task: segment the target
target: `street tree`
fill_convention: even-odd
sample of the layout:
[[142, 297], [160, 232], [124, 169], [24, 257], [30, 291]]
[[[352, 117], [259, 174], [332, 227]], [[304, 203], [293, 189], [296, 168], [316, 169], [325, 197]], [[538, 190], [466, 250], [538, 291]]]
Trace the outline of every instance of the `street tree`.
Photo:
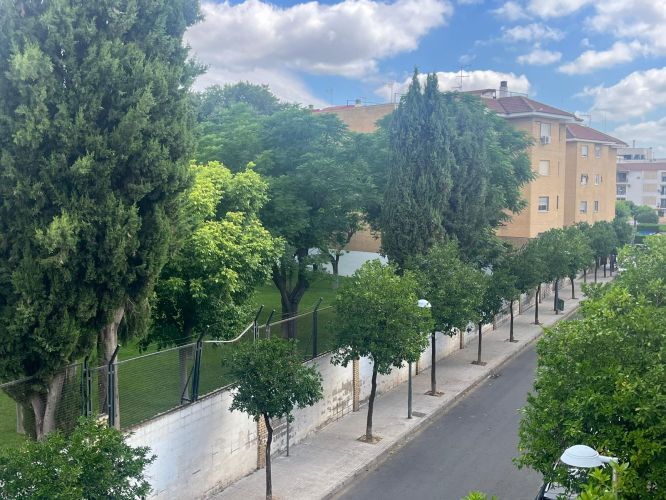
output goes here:
[[659, 307], [666, 306], [666, 257], [666, 237], [659, 234], [646, 237], [643, 246], [626, 246], [619, 252], [619, 261], [624, 270], [615, 280], [624, 286], [635, 296], [640, 296], [646, 299], [649, 303]]
[[564, 230], [558, 228], [554, 228], [542, 233], [537, 240], [537, 244], [542, 261], [544, 274], [542, 280], [546, 282], [553, 282], [554, 288], [554, 294], [553, 309], [558, 315], [559, 284], [560, 280], [569, 275], [570, 270], [569, 266], [571, 250]]
[[[260, 213], [262, 221], [275, 237], [281, 237], [286, 243], [284, 255], [273, 265], [272, 279], [279, 291], [281, 299], [282, 317], [286, 319], [297, 314], [300, 301], [310, 283], [309, 265], [322, 262], [322, 256], [314, 254], [309, 250], [326, 248], [336, 236], [349, 230], [351, 217], [363, 210], [364, 195], [373, 188], [363, 160], [350, 160], [348, 151], [352, 146], [351, 136], [344, 124], [333, 114], [314, 113], [306, 109], [291, 107], [269, 116], [264, 123], [262, 141], [264, 150], [256, 168], [269, 182], [269, 200]], [[287, 322], [287, 336], [295, 337], [294, 322]]]
[[[106, 364], [117, 346], [119, 326], [124, 322], [127, 335], [140, 333], [148, 315], [147, 301], [167, 256], [171, 241], [171, 225], [189, 177], [187, 163], [193, 144], [193, 117], [189, 89], [201, 67], [188, 60], [188, 48], [182, 43], [185, 30], [200, 18], [197, 0], [176, 0], [168, 3], [145, 0], [130, 1], [123, 9], [111, 8], [106, 3], [77, 0], [54, 0], [47, 2], [0, 2], [0, 211], [0, 341], [6, 353], [0, 363], [0, 379], [33, 376], [34, 382], [21, 403], [32, 407], [38, 438], [53, 430], [55, 409], [66, 377], [63, 368], [98, 346], [97, 363]], [[102, 374], [100, 394], [105, 392], [106, 377]]]
[[[188, 194], [181, 216], [183, 229], [182, 244], [164, 268], [156, 285], [156, 297], [153, 307], [153, 320], [149, 335], [142, 341], [143, 345], [155, 344], [159, 347], [191, 343], [194, 336], [206, 334], [215, 338], [227, 338], [249, 321], [255, 289], [269, 278], [273, 263], [282, 253], [281, 242], [264, 229], [258, 217], [258, 212], [267, 201], [267, 184], [253, 169], [247, 169], [234, 175], [217, 161], [204, 165], [191, 164], [194, 183]], [[187, 381], [186, 367], [189, 349], [180, 349], [180, 366], [181, 392], [185, 388]]]
[[615, 206], [615, 217], [620, 218], [629, 219], [633, 217], [633, 214], [635, 210], [636, 205], [632, 201], [628, 200], [617, 200]]
[[376, 394], [378, 374], [388, 375], [394, 367], [401, 368], [404, 362], [415, 362], [428, 345], [428, 335], [433, 325], [429, 308], [418, 307], [418, 283], [410, 270], [399, 276], [394, 265], [383, 265], [377, 260], [365, 263], [340, 289], [336, 299], [337, 325], [337, 349], [332, 359], [333, 363], [345, 366], [364, 355], [372, 360], [372, 375], [365, 436], [364, 441], [371, 443], [376, 442], [372, 426], [373, 412]]
[[436, 74], [428, 75], [423, 86], [416, 71], [406, 94], [390, 120], [388, 177], [381, 222], [383, 249], [390, 259], [403, 266], [409, 256], [427, 253], [428, 249], [445, 235], [457, 239], [466, 259], [488, 264], [487, 246], [492, 246], [493, 230], [509, 220], [509, 212], [518, 213], [525, 205], [521, 197], [521, 187], [533, 178], [526, 151], [531, 140], [486, 109], [481, 99], [464, 94], [439, 92]]
[[594, 253], [586, 237], [580, 228], [574, 225], [565, 228], [563, 236], [566, 243], [564, 247], [567, 271], [567, 276], [569, 277], [571, 286], [571, 298], [575, 299], [575, 279], [580, 271], [588, 267], [594, 258]]
[[624, 246], [633, 242], [634, 234], [634, 228], [629, 224], [629, 220], [627, 218], [616, 216], [611, 223], [615, 231], [618, 247]]
[[627, 498], [646, 498], [666, 489], [666, 450], [662, 444], [666, 438], [666, 422], [662, 405], [666, 398], [663, 356], [663, 332], [653, 325], [666, 322], [666, 310], [630, 293], [624, 285], [617, 283], [584, 302], [582, 308], [583, 320], [561, 322], [547, 330], [537, 345], [538, 361], [534, 391], [528, 395], [528, 402], [522, 414], [519, 431], [519, 465], [530, 467], [542, 473], [546, 481], [557, 479], [553, 465], [565, 448], [582, 442], [604, 454], [618, 457], [620, 463], [630, 463], [631, 467], [625, 471], [623, 494]]
[[477, 305], [474, 317], [477, 325], [478, 335], [478, 339], [477, 360], [472, 363], [482, 366], [486, 364], [482, 359], [482, 328], [484, 324], [489, 324], [493, 322], [496, 315], [500, 313], [504, 305], [506, 298], [512, 294], [515, 287], [515, 278], [505, 269], [498, 269], [495, 271], [482, 271], [480, 300]]
[[529, 240], [507, 264], [511, 273], [515, 278], [515, 284], [517, 289], [526, 294], [534, 290], [535, 310], [534, 323], [539, 325], [539, 303], [541, 283], [543, 282], [545, 273], [545, 265], [538, 242], [538, 238]]
[[650, 224], [656, 224], [659, 222], [657, 213], [654, 208], [646, 205], [641, 205], [635, 207], [633, 214], [635, 221], [639, 223]]
[[414, 271], [419, 284], [419, 296], [431, 302], [431, 311], [434, 323], [431, 335], [431, 386], [430, 395], [438, 395], [436, 373], [436, 332], [438, 331], [450, 336], [455, 335], [457, 331], [462, 332], [467, 324], [474, 318], [482, 292], [483, 274], [474, 266], [462, 260], [457, 243], [450, 241], [435, 244], [426, 255], [419, 255], [408, 261], [408, 268]]
[[68, 500], [81, 498], [92, 499], [112, 498], [122, 500], [132, 500], [145, 497], [152, 491], [145, 475], [145, 468], [155, 460], [146, 447], [132, 447], [126, 443], [126, 437], [119, 431], [91, 418], [80, 418], [79, 423], [68, 437], [59, 432], [54, 432], [40, 441], [25, 440], [18, 449], [5, 449], [0, 451], [0, 498], [21, 500], [40, 499]]
[[504, 300], [509, 303], [509, 312], [510, 316], [509, 329], [509, 342], [517, 342], [514, 336], [514, 303], [520, 300], [521, 295], [534, 287], [534, 284], [537, 279], [534, 275], [534, 264], [529, 261], [529, 256], [523, 249], [511, 251], [505, 254], [504, 257], [498, 264], [494, 271], [499, 274], [504, 283]]
[[287, 341], [277, 337], [266, 339], [259, 339], [252, 343], [240, 343], [234, 347], [225, 366], [230, 370], [230, 375], [235, 381], [232, 386], [233, 390], [233, 401], [229, 410], [245, 412], [256, 421], [263, 420], [267, 430], [267, 437], [265, 454], [266, 470], [266, 500], [272, 499], [271, 454], [273, 431], [272, 420], [286, 418], [293, 422], [293, 409], [311, 406], [322, 398], [322, 389], [321, 376], [315, 367], [304, 365], [294, 340]]
[[603, 263], [604, 268], [604, 278], [606, 275], [606, 262], [609, 255], [618, 247], [618, 243], [616, 233], [611, 223], [604, 221], [598, 221], [589, 228], [588, 235], [590, 241], [590, 245], [594, 253], [595, 263], [595, 267], [594, 278], [596, 283], [597, 275], [599, 265]]

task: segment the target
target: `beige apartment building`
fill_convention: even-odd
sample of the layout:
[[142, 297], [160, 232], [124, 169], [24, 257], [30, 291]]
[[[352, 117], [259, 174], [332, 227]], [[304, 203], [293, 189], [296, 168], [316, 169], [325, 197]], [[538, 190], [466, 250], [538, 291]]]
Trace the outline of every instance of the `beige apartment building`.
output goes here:
[[[560, 228], [579, 221], [611, 220], [614, 215], [615, 187], [614, 178], [616, 149], [625, 143], [587, 127], [578, 124], [579, 119], [570, 113], [531, 99], [523, 95], [510, 95], [506, 82], [502, 82], [499, 91], [488, 89], [469, 92], [480, 97], [489, 109], [510, 122], [516, 129], [524, 131], [533, 139], [533, 145], [527, 150], [536, 178], [523, 188], [523, 196], [527, 201], [526, 209], [517, 214], [512, 214], [511, 222], [497, 230], [497, 235], [518, 245], [552, 228]], [[354, 105], [325, 108], [316, 112], [335, 113], [351, 130], [359, 132], [371, 132], [375, 130], [377, 121], [395, 109], [395, 104], [386, 104], [362, 106], [358, 102]], [[348, 249], [353, 250], [377, 252], [381, 242], [364, 230], [354, 237]], [[582, 159], [572, 152], [577, 149], [582, 152], [587, 144], [588, 158]], [[597, 158], [598, 145], [602, 155]]]
[[624, 142], [594, 129], [577, 124], [567, 124], [566, 179], [565, 218], [564, 222], [565, 226], [580, 222], [587, 222], [591, 224], [601, 220], [611, 221], [615, 215], [617, 148], [628, 146]]

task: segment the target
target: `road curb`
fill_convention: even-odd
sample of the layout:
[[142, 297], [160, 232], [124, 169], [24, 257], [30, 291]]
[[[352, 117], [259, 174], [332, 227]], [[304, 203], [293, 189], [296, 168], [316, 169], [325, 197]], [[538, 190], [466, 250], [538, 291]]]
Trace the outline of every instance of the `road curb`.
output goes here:
[[392, 454], [401, 448], [423, 431], [434, 421], [453, 408], [462, 399], [484, 381], [495, 371], [499, 369], [532, 346], [543, 335], [543, 328], [548, 328], [559, 322], [567, 319], [579, 309], [580, 301], [575, 307], [560, 316], [556, 322], [546, 327], [541, 324], [542, 330], [535, 336], [521, 345], [514, 351], [501, 358], [497, 365], [485, 368], [483, 373], [477, 377], [463, 390], [457, 394], [448, 402], [444, 404], [431, 413], [420, 419], [419, 423], [409, 429], [393, 443], [386, 448], [380, 455], [372, 459], [338, 484], [333, 489], [322, 496], [321, 500], [331, 500], [355, 480], [365, 475], [388, 460]]

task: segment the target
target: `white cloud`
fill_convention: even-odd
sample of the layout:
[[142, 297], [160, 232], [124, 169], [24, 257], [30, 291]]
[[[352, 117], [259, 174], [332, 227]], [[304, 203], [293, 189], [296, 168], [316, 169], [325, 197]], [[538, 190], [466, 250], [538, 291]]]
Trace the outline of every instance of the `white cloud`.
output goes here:
[[594, 97], [594, 101], [591, 110], [596, 113], [601, 113], [610, 120], [620, 120], [628, 118], [645, 116], [666, 105], [666, 67], [649, 69], [645, 71], [635, 71], [616, 84], [609, 87], [600, 86], [594, 87], [586, 87], [582, 95]]
[[[517, 75], [513, 73], [506, 73], [489, 70], [476, 70], [463, 73], [463, 90], [476, 90], [489, 88], [498, 89], [501, 81], [508, 81], [509, 91], [527, 94], [530, 90], [530, 83], [528, 79], [525, 75]], [[439, 90], [448, 91], [460, 88], [460, 72], [437, 72]], [[403, 82], [396, 83], [392, 86], [388, 84], [381, 87], [376, 90], [376, 94], [388, 100], [392, 100], [393, 97], [392, 92], [399, 95], [406, 93], [408, 87], [411, 82], [411, 77], [407, 77]], [[421, 73], [420, 78], [423, 84], [425, 81], [426, 75]]]
[[197, 59], [209, 66], [210, 75], [201, 79], [209, 83], [225, 83], [249, 76], [261, 75], [271, 87], [275, 87], [274, 78], [284, 82], [298, 80], [298, 73], [337, 75], [353, 78], [364, 78], [377, 72], [378, 62], [385, 58], [416, 49], [421, 38], [434, 28], [446, 24], [454, 9], [448, 0], [397, 0], [389, 4], [378, 0], [345, 0], [331, 5], [314, 2], [302, 3], [287, 7], [281, 7], [259, 0], [246, 0], [241, 3], [216, 3], [209, 1], [203, 2], [201, 7], [205, 20], [189, 29], [185, 38]]
[[564, 36], [563, 32], [540, 23], [530, 23], [532, 24], [514, 26], [514, 27], [508, 29], [503, 27], [503, 39], [510, 42], [539, 42], [551, 40], [556, 41], [561, 40]]
[[618, 127], [610, 134], [621, 139], [630, 145], [635, 139], [637, 147], [653, 147], [655, 157], [662, 158], [666, 158], [666, 117], [657, 120], [640, 122], [633, 124], [625, 124]]
[[[568, 15], [579, 10], [587, 5], [594, 3], [594, 0], [529, 0], [527, 7], [530, 12], [542, 18], [557, 17]], [[598, 3], [604, 3], [604, 0], [598, 0]]]
[[528, 19], [530, 17], [519, 3], [513, 0], [509, 0], [500, 7], [491, 11], [494, 15], [502, 19], [505, 19], [509, 21], [516, 21]]
[[517, 62], [520, 64], [535, 65], [545, 65], [552, 64], [559, 61], [562, 55], [560, 52], [544, 50], [537, 47], [529, 53], [522, 55], [517, 58]]
[[646, 48], [636, 40], [629, 43], [621, 42], [615, 42], [610, 49], [602, 51], [590, 50], [585, 51], [577, 58], [573, 61], [560, 66], [559, 71], [568, 74], [584, 74], [592, 72], [599, 69], [605, 68], [632, 61], [637, 57], [645, 53]]

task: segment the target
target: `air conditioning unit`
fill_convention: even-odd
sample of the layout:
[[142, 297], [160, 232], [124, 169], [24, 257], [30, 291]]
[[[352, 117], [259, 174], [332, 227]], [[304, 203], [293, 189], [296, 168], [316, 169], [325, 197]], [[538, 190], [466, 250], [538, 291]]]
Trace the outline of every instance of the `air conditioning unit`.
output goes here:
[[550, 144], [551, 142], [551, 137], [549, 136], [541, 136], [541, 144]]

